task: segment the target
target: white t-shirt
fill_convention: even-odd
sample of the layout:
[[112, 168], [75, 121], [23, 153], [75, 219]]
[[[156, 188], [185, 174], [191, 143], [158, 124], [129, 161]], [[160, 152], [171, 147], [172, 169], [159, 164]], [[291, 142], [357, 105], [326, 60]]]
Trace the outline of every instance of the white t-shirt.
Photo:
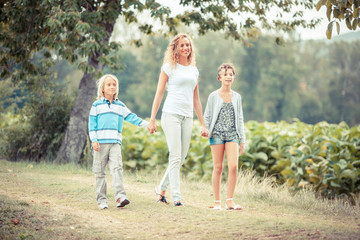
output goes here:
[[188, 117], [193, 117], [193, 102], [194, 90], [196, 86], [198, 77], [199, 77], [199, 72], [196, 66], [188, 65], [190, 66], [184, 66], [177, 63], [176, 68], [172, 68], [170, 64], [167, 63], [162, 66], [162, 70], [166, 73], [168, 77], [167, 88], [168, 92], [163, 108], [162, 112], [177, 114]]

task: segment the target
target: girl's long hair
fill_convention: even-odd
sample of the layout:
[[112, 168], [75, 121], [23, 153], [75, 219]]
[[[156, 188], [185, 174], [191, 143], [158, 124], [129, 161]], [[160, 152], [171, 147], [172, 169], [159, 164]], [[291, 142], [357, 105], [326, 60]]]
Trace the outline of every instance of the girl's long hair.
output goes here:
[[179, 61], [179, 55], [178, 51], [179, 43], [182, 38], [185, 38], [189, 40], [190, 44], [190, 50], [191, 50], [187, 60], [189, 64], [194, 66], [196, 65], [195, 54], [196, 52], [192, 40], [187, 34], [183, 33], [178, 33], [172, 40], [169, 44], [165, 53], [164, 60], [163, 64], [168, 63], [173, 67], [176, 67], [176, 63], [180, 62]]
[[106, 74], [100, 78], [97, 82], [98, 89], [97, 90], [97, 98], [95, 99], [101, 99], [99, 98], [105, 97], [103, 92], [104, 82], [107, 77], [110, 77], [116, 81], [116, 93], [114, 95], [114, 99], [118, 96], [119, 88], [119, 82], [116, 76], [110, 74]]

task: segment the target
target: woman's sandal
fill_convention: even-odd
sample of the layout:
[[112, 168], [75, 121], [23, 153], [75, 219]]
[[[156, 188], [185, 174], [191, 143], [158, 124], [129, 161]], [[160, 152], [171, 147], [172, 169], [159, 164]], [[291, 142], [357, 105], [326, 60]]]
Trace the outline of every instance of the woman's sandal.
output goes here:
[[[222, 210], [221, 205], [217, 206], [215, 205], [213, 208], [213, 210]], [[220, 200], [216, 200], [215, 203], [221, 203], [221, 201]]]
[[160, 194], [157, 187], [155, 187], [155, 191], [157, 200], [157, 202], [166, 204], [167, 205], [169, 204], [166, 199], [165, 196]]
[[[227, 204], [225, 204], [226, 208], [226, 210], [241, 210], [244, 208], [239, 205], [235, 205], [235, 207], [228, 207]], [[227, 201], [231, 201], [234, 199], [230, 198], [228, 199], [225, 200]]]

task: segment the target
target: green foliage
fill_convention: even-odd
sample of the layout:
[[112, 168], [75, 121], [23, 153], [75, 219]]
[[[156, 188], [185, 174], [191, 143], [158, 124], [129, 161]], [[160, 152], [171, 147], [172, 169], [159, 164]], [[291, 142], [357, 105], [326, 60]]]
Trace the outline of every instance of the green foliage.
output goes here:
[[[94, 85], [94, 80], [102, 75], [104, 66], [109, 66], [114, 72], [120, 68], [119, 58], [111, 54], [122, 46], [118, 43], [110, 41], [115, 23], [119, 16], [123, 16], [127, 24], [137, 23], [139, 32], [149, 35], [153, 35], [153, 20], [159, 20], [167, 29], [163, 35], [172, 35], [178, 32], [179, 28], [184, 25], [196, 25], [201, 36], [207, 32], [224, 30], [226, 36], [247, 43], [259, 37], [259, 31], [257, 24], [266, 29], [279, 29], [285, 32], [293, 30], [298, 26], [306, 28], [312, 28], [319, 22], [315, 20], [308, 22], [302, 18], [304, 10], [298, 10], [299, 5], [307, 10], [313, 7], [313, 0], [280, 2], [264, 0], [256, 1], [246, 1], [239, 4], [227, 0], [222, 6], [218, 1], [200, 1], [194, 0], [180, 1], [180, 5], [192, 9], [173, 17], [169, 8], [163, 6], [154, 0], [142, 1], [101, 0], [95, 1], [68, 0], [64, 1], [51, 0], [33, 1], [19, 1], [7, 0], [0, 3], [0, 58], [1, 80], [11, 77], [14, 82], [27, 81], [29, 76], [41, 76], [43, 66], [39, 66], [34, 59], [35, 54], [42, 51], [48, 69], [54, 63], [51, 51], [55, 51], [54, 57], [59, 57], [71, 63], [77, 63], [78, 69], [84, 71], [83, 84], [79, 85], [79, 95], [72, 111], [70, 123], [77, 122], [73, 119], [85, 119], [88, 106], [84, 106], [93, 93]], [[81, 150], [68, 147], [75, 145], [81, 148], [85, 145], [85, 123], [80, 128], [76, 128], [69, 124], [64, 142], [57, 158], [58, 162], [79, 161]], [[143, 24], [139, 23], [138, 15], [143, 12], [150, 13], [150, 20]], [[274, 8], [278, 12], [275, 19], [267, 19], [266, 14], [271, 14]], [[289, 20], [282, 20], [282, 14], [289, 14], [293, 16]], [[136, 46], [142, 46], [141, 39], [132, 39]], [[235, 20], [234, 16], [238, 16], [240, 20]], [[78, 111], [79, 107], [86, 111]], [[250, 17], [243, 18], [244, 14]], [[281, 42], [278, 37], [276, 42]], [[69, 156], [73, 156], [70, 160]]]
[[167, 146], [166, 141], [160, 133], [162, 130], [160, 126], [157, 133], [150, 135], [145, 129], [139, 128], [130, 124], [126, 123], [123, 129], [123, 136], [122, 152], [124, 165], [131, 169], [145, 169], [149, 167], [151, 169], [157, 165], [165, 165], [167, 162], [168, 150], [163, 146]]
[[[245, 153], [239, 157], [239, 169], [248, 169], [255, 170], [258, 176], [274, 175], [279, 183], [288, 185], [291, 189], [296, 190], [303, 188], [311, 188], [319, 194], [330, 198], [344, 194], [349, 195], [360, 192], [360, 126], [349, 127], [343, 122], [337, 125], [321, 122], [314, 125], [308, 125], [297, 120], [290, 124], [284, 121], [273, 123], [269, 122], [259, 123], [251, 120], [245, 124], [247, 140]], [[124, 165], [129, 169], [152, 169], [156, 166], [167, 167], [168, 151], [165, 137], [160, 128], [157, 134], [151, 135], [145, 130], [129, 124], [124, 124], [124, 140], [122, 148]], [[199, 122], [195, 120], [190, 148], [182, 170], [190, 179], [197, 179], [210, 180], [212, 172], [212, 158], [208, 140], [199, 135]]]
[[[117, 0], [85, 1], [55, 1], [46, 0], [42, 1], [1, 1], [0, 20], [2, 28], [0, 36], [0, 54], [1, 78], [11, 75], [15, 81], [21, 74], [38, 74], [38, 67], [31, 61], [33, 53], [45, 49], [56, 50], [61, 57], [72, 63], [79, 61], [79, 69], [89, 73], [99, 71], [97, 64], [107, 65], [113, 69], [118, 69], [118, 60], [109, 57], [109, 53], [120, 48], [120, 44], [109, 41], [116, 20], [121, 14], [127, 23], [137, 23], [139, 32], [149, 35], [154, 34], [152, 20], [158, 20], [168, 28], [166, 35], [172, 35], [178, 32], [181, 25], [198, 25], [198, 32], [202, 35], [208, 32], [224, 30], [226, 36], [248, 44], [259, 36], [258, 24], [267, 29], [279, 29], [285, 32], [293, 30], [298, 26], [306, 28], [312, 28], [319, 22], [318, 20], [308, 21], [300, 17], [303, 13], [299, 6], [305, 9], [313, 8], [313, 0], [289, 2], [284, 3], [264, 0], [244, 2], [239, 5], [229, 1], [220, 6], [217, 1], [205, 1], [201, 2], [192, 0], [179, 2], [183, 6], [192, 8], [173, 17], [170, 9], [155, 1], [121, 1]], [[150, 20], [143, 24], [139, 23], [137, 17], [140, 12], [150, 12]], [[280, 12], [275, 19], [269, 19], [265, 16], [274, 9]], [[15, 63], [21, 65], [21, 71], [16, 73], [13, 67]], [[282, 20], [282, 14], [291, 14], [293, 18]], [[134, 39], [133, 42], [138, 46], [142, 45], [141, 39]], [[240, 22], [234, 20], [233, 16], [240, 16]], [[51, 54], [47, 51], [43, 56], [50, 58]], [[248, 18], [241, 17], [246, 13], [250, 13]], [[94, 58], [95, 62], [87, 61]]]
[[[248, 151], [256, 154], [263, 153], [261, 160], [253, 157], [251, 162], [257, 171], [262, 175], [265, 170], [269, 174], [275, 174], [280, 182], [285, 182], [294, 189], [298, 189], [310, 185], [317, 192], [322, 195], [330, 197], [342, 194], [358, 193], [360, 190], [360, 174], [358, 167], [360, 156], [360, 127], [356, 126], [350, 129], [344, 122], [337, 125], [323, 122], [313, 125], [308, 125], [298, 121], [291, 124], [281, 122], [276, 124], [272, 123], [266, 123], [262, 124], [252, 123], [250, 130], [250, 146]], [[245, 154], [245, 159], [240, 156], [240, 161], [245, 161], [249, 162], [249, 158]], [[262, 165], [255, 165], [258, 161]], [[258, 141], [259, 137], [263, 141]]]
[[65, 93], [65, 87], [61, 85], [53, 83], [50, 75], [45, 75], [28, 85], [32, 87], [28, 90], [28, 94], [24, 108], [21, 109], [14, 113], [9, 112], [1, 114], [0, 149], [0, 154], [10, 160], [15, 161], [22, 159], [37, 161], [44, 159], [53, 159], [59, 149], [69, 117], [72, 104], [72, 98]]

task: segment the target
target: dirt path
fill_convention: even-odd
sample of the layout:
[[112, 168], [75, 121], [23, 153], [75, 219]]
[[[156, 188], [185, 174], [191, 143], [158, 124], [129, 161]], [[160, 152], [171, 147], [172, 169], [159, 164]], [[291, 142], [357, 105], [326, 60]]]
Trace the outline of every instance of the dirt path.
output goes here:
[[[74, 233], [74, 239], [208, 239], [216, 239], [220, 238], [231, 239], [360, 239], [360, 223], [358, 217], [328, 216], [314, 214], [287, 206], [280, 206], [265, 204], [261, 202], [248, 203], [246, 209], [240, 212], [223, 211], [219, 212], [209, 209], [209, 204], [212, 200], [209, 193], [211, 189], [208, 185], [186, 183], [182, 185], [186, 208], [175, 208], [170, 205], [167, 206], [155, 203], [153, 188], [156, 179], [148, 178], [140, 178], [133, 175], [125, 177], [125, 185], [131, 204], [123, 209], [117, 209], [113, 198], [109, 176], [108, 183], [109, 209], [102, 211], [98, 210], [94, 198], [94, 179], [91, 173], [81, 173], [31, 168], [22, 165], [18, 166], [7, 163], [0, 165], [0, 195], [4, 195], [13, 200], [20, 200], [28, 203], [30, 207], [46, 213], [51, 222], [59, 222], [60, 227], [53, 239], [66, 239]], [[64, 234], [58, 234], [64, 230]]]

